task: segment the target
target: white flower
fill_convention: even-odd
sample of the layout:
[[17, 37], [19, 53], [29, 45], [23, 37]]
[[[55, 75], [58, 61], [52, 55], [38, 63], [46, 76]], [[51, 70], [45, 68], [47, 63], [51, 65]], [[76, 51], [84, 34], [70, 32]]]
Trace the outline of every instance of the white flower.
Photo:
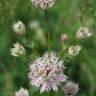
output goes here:
[[89, 28], [85, 27], [81, 27], [81, 29], [80, 27], [76, 34], [77, 39], [81, 39], [90, 37], [92, 34], [93, 33], [89, 32]]
[[17, 57], [18, 57], [25, 54], [26, 53], [24, 47], [20, 44], [18, 42], [13, 45], [14, 47], [15, 48], [11, 48], [10, 52], [11, 50], [11, 55]]
[[60, 36], [61, 41], [66, 41], [68, 39], [68, 35], [65, 33], [61, 34], [61, 38]]
[[78, 55], [81, 49], [81, 46], [77, 45], [73, 45], [69, 47], [68, 54], [70, 56], [74, 56]]
[[23, 22], [19, 21], [13, 24], [13, 31], [17, 33], [17, 34], [24, 35], [25, 33], [25, 26]]
[[43, 57], [37, 58], [38, 59], [34, 61], [30, 66], [30, 71], [29, 76], [31, 83], [32, 87], [33, 85], [36, 86], [36, 87], [41, 89], [40, 90], [41, 93], [45, 91], [50, 91], [52, 89], [53, 91], [57, 91], [58, 90], [58, 86], [62, 84], [61, 83], [66, 81], [67, 77], [67, 76], [63, 74], [64, 68], [65, 68], [63, 63], [64, 63], [63, 61], [59, 61], [58, 57], [56, 57], [56, 53], [55, 52], [51, 52], [49, 56], [47, 52]]
[[67, 96], [75, 96], [79, 89], [78, 84], [76, 84], [72, 82], [68, 82], [64, 87], [64, 91], [66, 95]]
[[54, 5], [55, 1], [56, 0], [31, 0], [34, 6], [35, 5], [37, 7], [39, 7], [44, 10], [46, 10]]
[[40, 25], [38, 21], [35, 20], [29, 23], [29, 28], [31, 29], [35, 29], [36, 30], [41, 27], [40, 26]]
[[20, 89], [20, 90], [16, 92], [16, 96], [28, 96], [29, 94], [28, 95], [28, 90], [27, 90], [23, 88]]

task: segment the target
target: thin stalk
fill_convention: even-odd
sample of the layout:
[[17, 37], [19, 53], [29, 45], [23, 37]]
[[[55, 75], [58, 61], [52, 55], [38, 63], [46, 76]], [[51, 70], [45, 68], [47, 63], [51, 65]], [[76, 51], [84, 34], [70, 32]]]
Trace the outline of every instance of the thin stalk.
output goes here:
[[82, 24], [84, 26], [85, 25], [84, 22], [84, 16], [83, 12], [84, 13], [81, 5], [80, 8], [81, 14], [79, 19], [80, 19], [81, 26]]
[[61, 58], [62, 58], [63, 55], [64, 57], [63, 53], [64, 55], [67, 48], [67, 46], [65, 46], [65, 43], [61, 43], [61, 47], [62, 47], [59, 53], [58, 52], [58, 57]]
[[46, 10], [44, 10], [46, 23], [48, 31], [48, 55], [50, 52], [50, 26], [48, 16], [48, 11]]

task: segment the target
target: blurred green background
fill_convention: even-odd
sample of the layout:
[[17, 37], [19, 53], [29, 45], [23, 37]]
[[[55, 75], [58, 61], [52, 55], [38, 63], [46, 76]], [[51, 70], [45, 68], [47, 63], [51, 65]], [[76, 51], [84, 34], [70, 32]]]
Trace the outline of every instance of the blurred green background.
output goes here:
[[[37, 90], [33, 88], [29, 85], [28, 74], [28, 65], [30, 61], [25, 59], [25, 57], [17, 58], [12, 57], [10, 54], [10, 48], [13, 47], [13, 43], [19, 42], [23, 45], [26, 40], [27, 40], [28, 45], [29, 43], [33, 49], [27, 46], [25, 46], [27, 50], [27, 55], [29, 56], [33, 56], [34, 52], [38, 52], [35, 54], [43, 54], [47, 49], [47, 43], [45, 39], [46, 39], [47, 35], [46, 36], [47, 31], [44, 13], [42, 10], [33, 6], [30, 0], [0, 0], [0, 96], [15, 96], [14, 93], [17, 90], [22, 86], [29, 89], [30, 95], [30, 96], [34, 96], [36, 95], [40, 96], [39, 91], [37, 93]], [[96, 31], [95, 33], [96, 27], [96, 0], [56, 0], [55, 4], [52, 8], [48, 10], [49, 12], [48, 14], [52, 31], [51, 33], [50, 31], [51, 38], [50, 42], [52, 50], [60, 51], [60, 40], [59, 38], [62, 33], [66, 33], [69, 37], [69, 41], [65, 43], [70, 44], [79, 44], [82, 46], [82, 50], [79, 55], [74, 59], [72, 59], [72, 60], [68, 66], [68, 73], [67, 73], [71, 79], [72, 80], [79, 83], [80, 90], [77, 96], [96, 96]], [[91, 29], [92, 34], [93, 34], [91, 38], [76, 41], [75, 38], [76, 32], [82, 25], [86, 26]], [[12, 27], [13, 23], [19, 21], [17, 20], [21, 20], [25, 24], [26, 28], [26, 33], [25, 37], [17, 35], [15, 34], [17, 33], [13, 32]], [[44, 32], [45, 36], [44, 34], [42, 38], [42, 34], [41, 33], [41, 38], [39, 37], [40, 35], [36, 37], [36, 35], [35, 31], [30, 29], [29, 25], [31, 24], [29, 23], [35, 20], [38, 21], [40, 25], [40, 27]], [[54, 94], [54, 96], [63, 96], [62, 92], [58, 92], [57, 94]], [[41, 42], [44, 40], [41, 40], [44, 37], [45, 42]], [[41, 95], [44, 96], [44, 94]]]

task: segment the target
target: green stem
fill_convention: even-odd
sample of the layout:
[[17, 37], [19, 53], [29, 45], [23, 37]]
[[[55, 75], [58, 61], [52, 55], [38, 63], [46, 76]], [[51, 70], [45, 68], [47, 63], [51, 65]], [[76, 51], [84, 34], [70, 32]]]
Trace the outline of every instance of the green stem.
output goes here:
[[84, 26], [85, 25], [84, 22], [84, 13], [82, 7], [83, 6], [80, 6], [80, 10], [81, 14], [79, 19], [80, 19], [81, 26], [82, 24]]
[[48, 18], [48, 11], [46, 10], [44, 10], [46, 23], [47, 24], [48, 32], [48, 55], [50, 52], [50, 26]]
[[63, 58], [61, 57], [65, 55], [62, 54], [65, 54], [65, 50], [67, 49], [67, 45], [66, 47], [64, 43], [63, 42], [61, 46], [62, 48], [58, 55], [59, 58]]

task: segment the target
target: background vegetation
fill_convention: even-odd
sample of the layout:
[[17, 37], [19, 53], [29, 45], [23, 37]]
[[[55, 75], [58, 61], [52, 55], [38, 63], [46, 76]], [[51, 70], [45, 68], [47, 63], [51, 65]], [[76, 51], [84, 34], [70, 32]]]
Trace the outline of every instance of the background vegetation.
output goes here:
[[[10, 54], [10, 49], [13, 45], [13, 43], [19, 42], [24, 45], [24, 38], [26, 37], [28, 45], [29, 44], [31, 44], [33, 49], [30, 49], [30, 47], [26, 46], [28, 53], [27, 55], [33, 56], [34, 52], [37, 52], [37, 54], [43, 54], [47, 49], [47, 44], [46, 40], [42, 44], [41, 39], [42, 38], [36, 39], [38, 36], [36, 37], [35, 31], [30, 29], [29, 25], [31, 21], [36, 20], [40, 23], [40, 26], [44, 32], [46, 38], [46, 36], [47, 30], [45, 20], [44, 13], [41, 9], [37, 8], [32, 5], [30, 0], [0, 0], [0, 96], [15, 96], [14, 94], [15, 90], [17, 90], [22, 86], [26, 88], [30, 89], [30, 96], [36, 96], [34, 95], [40, 96], [39, 91], [38, 91], [30, 86], [28, 82], [29, 82], [27, 78], [28, 76], [28, 68], [29, 60], [26, 60], [25, 57], [17, 58], [12, 57]], [[71, 62], [68, 66], [68, 74], [71, 78], [73, 81], [78, 82], [80, 86], [80, 90], [77, 96], [96, 96], [96, 31], [95, 33], [96, 27], [96, 0], [56, 0], [56, 4], [50, 9], [48, 14], [52, 31], [50, 34], [51, 34], [51, 38], [50, 42], [51, 46], [51, 49], [56, 50], [60, 50], [60, 38], [59, 38], [62, 33], [67, 33], [69, 37], [69, 41], [65, 43], [72, 44], [78, 44], [78, 43], [83, 47], [81, 53], [74, 60], [73, 58]], [[83, 25], [89, 27], [92, 33], [93, 34], [91, 38], [82, 40], [75, 42], [74, 38], [77, 30]], [[24, 37], [17, 35], [13, 32], [12, 27], [13, 23], [19, 21], [17, 20], [21, 20], [26, 26], [26, 36]], [[59, 91], [56, 95], [54, 92], [54, 96], [60, 96], [64, 95], [60, 92]]]

